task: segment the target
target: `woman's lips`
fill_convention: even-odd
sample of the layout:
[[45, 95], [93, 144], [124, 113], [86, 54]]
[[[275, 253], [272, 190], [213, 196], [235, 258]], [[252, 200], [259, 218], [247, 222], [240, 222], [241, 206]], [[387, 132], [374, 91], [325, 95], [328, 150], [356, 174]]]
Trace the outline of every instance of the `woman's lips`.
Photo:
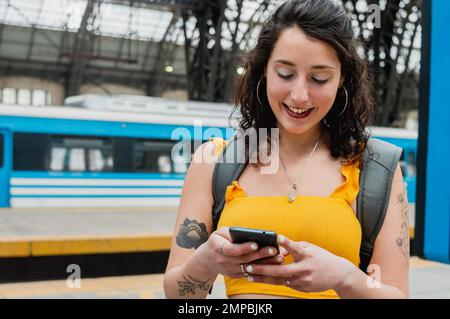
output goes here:
[[301, 113], [295, 113], [290, 110], [289, 109], [286, 104], [283, 103], [283, 107], [287, 114], [291, 117], [295, 119], [303, 119], [307, 117], [311, 114], [314, 109], [315, 108], [312, 108], [305, 112]]

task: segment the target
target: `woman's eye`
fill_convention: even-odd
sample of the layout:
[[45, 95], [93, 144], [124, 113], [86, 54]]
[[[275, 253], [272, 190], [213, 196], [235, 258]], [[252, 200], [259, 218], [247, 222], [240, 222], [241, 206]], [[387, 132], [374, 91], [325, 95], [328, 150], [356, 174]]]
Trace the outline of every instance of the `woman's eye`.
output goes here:
[[278, 73], [278, 76], [283, 79], [288, 79], [292, 77], [292, 74], [289, 74], [285, 75], [287, 74]]
[[316, 82], [320, 84], [324, 84], [328, 82], [328, 79], [323, 79], [325, 80], [314, 78], [315, 77], [311, 78]]

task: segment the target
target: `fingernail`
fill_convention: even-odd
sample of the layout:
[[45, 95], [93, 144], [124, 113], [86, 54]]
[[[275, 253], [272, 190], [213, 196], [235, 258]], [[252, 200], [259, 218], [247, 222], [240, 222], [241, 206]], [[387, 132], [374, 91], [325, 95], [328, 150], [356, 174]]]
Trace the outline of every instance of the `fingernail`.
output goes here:
[[255, 243], [251, 244], [251, 249], [255, 251], [259, 248], [258, 247], [257, 244], [253, 244]]
[[270, 249], [269, 247], [268, 252], [270, 255], [274, 255], [274, 251], [271, 247]]
[[283, 261], [283, 257], [279, 256], [277, 259], [278, 264], [279, 263], [282, 263]]
[[254, 282], [254, 278], [252, 276], [248, 276], [247, 278], [249, 282]]
[[246, 270], [249, 274], [250, 273], [253, 271], [253, 267], [250, 265], [249, 264], [246, 268]]
[[278, 237], [278, 242], [283, 243], [285, 240], [284, 236], [280, 235]]

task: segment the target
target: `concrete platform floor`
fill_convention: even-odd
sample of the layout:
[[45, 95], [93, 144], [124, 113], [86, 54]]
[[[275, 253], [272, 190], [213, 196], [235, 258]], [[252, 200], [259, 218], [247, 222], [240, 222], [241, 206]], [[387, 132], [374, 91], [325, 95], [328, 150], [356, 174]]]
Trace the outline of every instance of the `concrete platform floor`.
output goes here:
[[[90, 299], [98, 298], [103, 299], [142, 299], [165, 298], [163, 288], [163, 274], [150, 275], [115, 277], [110, 277], [91, 279], [81, 279], [81, 288], [68, 288], [65, 280], [25, 283], [0, 284], [0, 298], [12, 299], [23, 298], [56, 299], [71, 299], [75, 298]], [[410, 298], [414, 299], [418, 298], [422, 299], [450, 299], [450, 265], [423, 260], [416, 257], [412, 257], [410, 263]], [[223, 277], [219, 276], [213, 288], [213, 294], [208, 298], [226, 298]]]
[[70, 208], [20, 209], [16, 208], [12, 209], [0, 209], [0, 238], [19, 239], [30, 237], [72, 237], [120, 235], [124, 234], [135, 235], [162, 233], [172, 233], [176, 218], [176, 209], [172, 208], [158, 207], [147, 207], [143, 208], [135, 207], [124, 207], [116, 208], [112, 207], [110, 208]]

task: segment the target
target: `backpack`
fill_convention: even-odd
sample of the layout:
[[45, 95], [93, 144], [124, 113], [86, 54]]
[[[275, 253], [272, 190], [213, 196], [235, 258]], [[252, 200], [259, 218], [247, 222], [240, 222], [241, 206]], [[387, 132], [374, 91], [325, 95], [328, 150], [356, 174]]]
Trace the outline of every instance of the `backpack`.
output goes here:
[[[369, 138], [363, 156], [363, 165], [360, 173], [359, 182], [359, 192], [357, 196], [357, 218], [361, 225], [362, 231], [362, 240], [360, 248], [360, 269], [366, 273], [372, 256], [375, 241], [384, 221], [390, 196], [393, 176], [402, 152], [402, 149], [394, 145], [375, 138]], [[214, 202], [212, 214], [214, 228], [216, 228], [225, 203], [225, 195], [227, 186], [239, 178], [246, 165], [243, 152], [236, 151], [238, 138], [232, 138], [224, 148], [215, 165], [212, 180], [212, 189]], [[226, 160], [231, 158], [235, 160], [231, 162], [226, 162]], [[226, 152], [234, 152], [227, 155]]]

